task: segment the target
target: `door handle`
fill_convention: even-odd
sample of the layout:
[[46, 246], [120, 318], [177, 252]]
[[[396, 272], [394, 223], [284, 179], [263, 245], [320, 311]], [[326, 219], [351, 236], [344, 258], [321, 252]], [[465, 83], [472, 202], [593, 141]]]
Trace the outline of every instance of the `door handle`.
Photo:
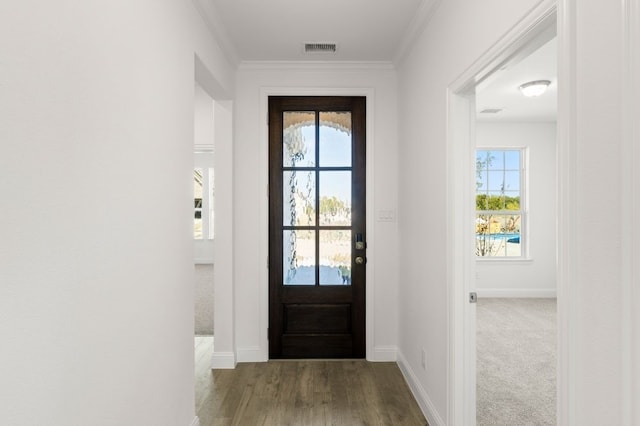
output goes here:
[[355, 259], [355, 263], [361, 265], [367, 262], [365, 258], [361, 256], [357, 256]]

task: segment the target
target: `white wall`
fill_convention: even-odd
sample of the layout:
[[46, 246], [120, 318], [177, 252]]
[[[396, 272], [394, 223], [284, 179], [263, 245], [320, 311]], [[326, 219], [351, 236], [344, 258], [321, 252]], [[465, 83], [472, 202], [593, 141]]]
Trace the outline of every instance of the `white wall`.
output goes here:
[[[566, 166], [575, 180], [573, 191], [562, 194], [569, 199], [567, 207], [575, 209], [574, 221], [566, 221], [575, 233], [569, 242], [571, 267], [566, 297], [571, 303], [570, 323], [565, 337], [572, 339], [568, 362], [571, 385], [569, 399], [575, 424], [638, 424], [623, 421], [623, 408], [627, 398], [622, 385], [629, 372], [621, 361], [623, 332], [628, 327], [623, 316], [624, 296], [621, 261], [623, 252], [622, 235], [638, 227], [637, 218], [630, 223], [622, 221], [624, 212], [620, 207], [636, 190], [621, 186], [624, 155], [622, 148], [622, 95], [629, 87], [621, 78], [623, 66], [624, 16], [621, 2], [601, 2], [591, 0], [578, 3], [569, 11], [576, 39], [571, 42], [575, 53], [574, 66], [566, 80], [571, 82], [572, 95], [570, 99], [574, 104], [571, 140], [574, 145], [570, 164]], [[606, 228], [606, 236], [601, 243], [594, 241], [594, 230]], [[593, 83], [607, 80], [608, 85], [594, 88]], [[597, 25], [604, 30], [596, 34], [590, 29]], [[640, 53], [636, 50], [631, 53], [637, 57]]]
[[0, 87], [0, 192], [2, 200], [0, 228], [0, 378], [0, 424], [189, 425], [194, 421], [193, 330], [193, 267], [192, 204], [194, 51], [223, 86], [233, 91], [233, 73], [190, 2], [127, 1], [47, 2], [27, 0], [0, 3]]
[[[502, 2], [495, 0], [481, 3], [453, 0], [442, 2], [425, 29], [398, 67], [399, 143], [399, 205], [398, 226], [400, 235], [399, 250], [400, 289], [399, 342], [400, 361], [415, 378], [422, 392], [424, 403], [430, 410], [430, 423], [447, 422], [448, 360], [448, 320], [446, 267], [447, 261], [446, 209], [447, 199], [446, 189], [447, 87], [527, 11], [536, 1]], [[424, 347], [427, 355], [427, 370], [421, 368], [421, 352]]]
[[234, 259], [233, 255], [234, 241], [234, 205], [233, 150], [234, 142], [233, 137], [233, 101], [228, 100], [224, 101], [215, 100], [214, 105], [214, 135], [215, 145], [214, 168], [215, 172], [214, 225], [215, 230], [214, 243], [215, 266], [214, 271], [214, 329], [215, 339], [213, 361], [212, 366], [222, 368], [231, 368], [235, 366], [236, 360], [234, 351], [235, 341], [234, 298], [235, 293], [234, 280]]
[[196, 83], [194, 89], [194, 146], [195, 151], [203, 151], [212, 150], [214, 147], [214, 109], [212, 97], [203, 88], [200, 84]]
[[640, 215], [640, 196], [638, 189], [640, 182], [640, 172], [637, 166], [640, 162], [640, 124], [637, 119], [640, 115], [640, 57], [637, 53], [640, 48], [640, 1], [627, 2], [625, 13], [629, 20], [628, 29], [630, 36], [625, 47], [627, 55], [623, 77], [626, 84], [623, 99], [625, 103], [623, 119], [624, 130], [623, 135], [624, 141], [622, 155], [624, 159], [622, 181], [627, 183], [624, 188], [624, 193], [628, 198], [622, 209], [628, 213], [629, 220], [624, 220], [624, 226], [634, 223], [627, 231], [623, 246], [625, 269], [624, 283], [626, 284], [623, 293], [628, 302], [623, 312], [625, 343], [623, 350], [627, 357], [622, 361], [631, 371], [624, 385], [630, 396], [626, 406], [629, 407], [629, 423], [640, 423], [640, 311], [636, 306], [636, 302], [640, 297], [640, 251], [637, 243], [640, 239], [640, 227], [637, 220]]
[[[266, 331], [268, 325], [267, 286], [267, 237], [268, 233], [267, 164], [267, 94], [343, 94], [361, 95], [367, 93], [372, 95], [372, 104], [368, 105], [367, 118], [369, 126], [367, 156], [372, 161], [368, 165], [368, 209], [371, 215], [380, 210], [395, 210], [397, 182], [396, 72], [388, 66], [370, 67], [356, 64], [342, 66], [291, 64], [245, 64], [240, 70], [237, 79], [237, 101], [235, 115], [234, 177], [236, 197], [234, 206], [236, 224], [234, 242], [236, 262], [235, 270], [236, 292], [236, 331], [238, 359], [242, 361], [265, 360], [268, 354]], [[378, 222], [375, 217], [368, 217], [368, 242], [367, 289], [370, 359], [395, 359], [397, 340], [397, 240], [395, 222]], [[218, 332], [218, 323], [216, 318], [216, 337]]]
[[476, 264], [476, 288], [479, 297], [556, 297], [556, 222], [557, 212], [556, 203], [557, 193], [556, 170], [556, 123], [498, 123], [476, 122], [476, 144], [478, 148], [486, 147], [495, 148], [505, 147], [528, 148], [528, 196], [529, 214], [528, 221], [529, 251], [527, 260], [520, 261], [478, 260]]
[[[621, 185], [623, 157], [621, 153], [622, 100], [624, 92], [623, 65], [624, 17], [639, 22], [637, 3], [632, 17], [621, 12], [622, 2], [579, 1], [560, 1], [559, 64], [562, 85], [559, 102], [563, 122], [560, 133], [564, 138], [560, 152], [560, 211], [565, 239], [561, 245], [560, 258], [567, 264], [560, 268], [559, 281], [560, 331], [560, 424], [633, 424], [627, 415], [631, 398], [627, 376], [638, 380], [638, 369], [632, 377], [629, 365], [638, 361], [623, 363], [623, 331], [633, 346], [633, 330], [623, 297], [624, 291], [636, 285], [621, 279], [622, 229], [637, 230], [637, 220], [621, 224], [623, 200], [632, 199], [632, 187], [639, 184], [636, 174], [632, 185]], [[516, 2], [451, 0], [442, 3], [427, 27], [399, 66], [399, 189], [400, 274], [399, 357], [422, 391], [419, 395], [435, 424], [447, 423], [448, 391], [448, 358], [446, 264], [446, 193], [447, 87], [469, 67], [538, 2], [533, 0]], [[605, 245], [593, 243], [593, 232], [608, 224]], [[420, 348], [427, 349], [428, 366], [425, 372], [420, 365]], [[636, 60], [640, 52], [629, 50]], [[630, 138], [626, 150], [632, 152]]]

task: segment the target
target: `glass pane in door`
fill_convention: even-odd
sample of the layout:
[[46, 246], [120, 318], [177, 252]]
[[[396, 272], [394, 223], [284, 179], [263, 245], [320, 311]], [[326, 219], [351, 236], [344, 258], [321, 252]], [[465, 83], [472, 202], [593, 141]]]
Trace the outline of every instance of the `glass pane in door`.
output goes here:
[[315, 285], [315, 232], [307, 230], [285, 230], [283, 233], [283, 281], [284, 285]]
[[320, 272], [320, 285], [351, 285], [351, 231], [347, 230], [320, 230], [319, 256]]
[[315, 225], [316, 191], [315, 176], [315, 172], [306, 170], [292, 170], [283, 172], [283, 226], [311, 226]]
[[314, 167], [316, 162], [315, 141], [315, 112], [283, 112], [283, 167]]
[[319, 174], [319, 190], [320, 200], [319, 204], [320, 222], [320, 226], [351, 226], [351, 187], [352, 171], [321, 171]]
[[320, 126], [319, 133], [319, 157], [320, 167], [350, 167], [352, 164], [352, 133], [351, 112], [319, 112], [319, 119]]

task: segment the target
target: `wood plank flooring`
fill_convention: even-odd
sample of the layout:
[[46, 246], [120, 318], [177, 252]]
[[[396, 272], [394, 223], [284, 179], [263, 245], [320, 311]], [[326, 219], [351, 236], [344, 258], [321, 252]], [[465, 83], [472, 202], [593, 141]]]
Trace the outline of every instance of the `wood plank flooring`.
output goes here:
[[235, 370], [210, 370], [213, 338], [197, 336], [195, 343], [196, 367], [196, 410], [201, 426], [224, 425], [264, 425], [271, 426], [334, 425], [338, 426], [375, 425], [410, 425], [423, 426], [427, 423], [395, 363], [372, 363], [362, 360], [336, 360], [273, 361], [265, 363], [239, 363]]

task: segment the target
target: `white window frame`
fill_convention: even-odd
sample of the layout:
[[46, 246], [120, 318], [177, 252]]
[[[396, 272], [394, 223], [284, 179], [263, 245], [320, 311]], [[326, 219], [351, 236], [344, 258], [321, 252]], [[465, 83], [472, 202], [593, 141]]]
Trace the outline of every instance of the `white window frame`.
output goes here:
[[[489, 151], [496, 152], [515, 151], [519, 152], [520, 162], [520, 177], [519, 175], [520, 187], [519, 193], [520, 199], [520, 210], [475, 210], [474, 219], [479, 214], [502, 215], [509, 215], [520, 214], [520, 256], [481, 256], [476, 254], [476, 260], [484, 262], [509, 261], [521, 261], [530, 259], [529, 246], [530, 239], [529, 220], [529, 211], [528, 196], [529, 192], [528, 171], [529, 151], [528, 147], [481, 146], [477, 146], [475, 150], [475, 158], [477, 158], [478, 151]], [[477, 189], [474, 192], [474, 205], [476, 205], [475, 198], [479, 193]]]

